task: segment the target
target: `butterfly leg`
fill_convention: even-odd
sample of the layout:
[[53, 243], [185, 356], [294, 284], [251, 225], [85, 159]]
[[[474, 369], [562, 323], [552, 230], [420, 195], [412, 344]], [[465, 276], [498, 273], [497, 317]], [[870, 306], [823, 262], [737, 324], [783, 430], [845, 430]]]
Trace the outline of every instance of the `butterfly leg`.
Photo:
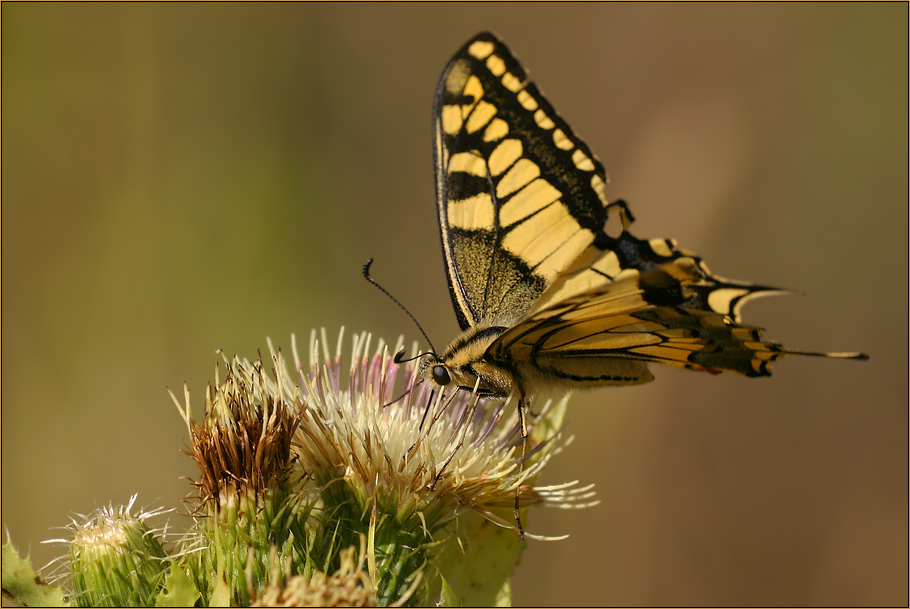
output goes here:
[[[433, 403], [433, 399], [436, 393], [435, 391], [431, 391], [418, 429], [417, 439], [406, 452], [403, 458], [407, 460], [422, 440], [424, 435], [424, 427], [430, 410]], [[435, 423], [435, 418], [433, 420]]]
[[473, 419], [480, 397], [476, 385], [473, 394], [473, 398], [467, 412], [462, 424], [462, 429], [458, 442], [439, 470], [431, 486], [431, 490], [435, 490], [436, 485], [459, 449], [463, 446], [467, 433]]
[[515, 497], [514, 514], [519, 533], [520, 541], [524, 543], [524, 533], [521, 521], [520, 512], [520, 492], [525, 459], [527, 454], [528, 432], [525, 415], [526, 409], [529, 411], [525, 398], [523, 397], [519, 399], [518, 408], [519, 428], [522, 440], [522, 454], [519, 463], [519, 471]]

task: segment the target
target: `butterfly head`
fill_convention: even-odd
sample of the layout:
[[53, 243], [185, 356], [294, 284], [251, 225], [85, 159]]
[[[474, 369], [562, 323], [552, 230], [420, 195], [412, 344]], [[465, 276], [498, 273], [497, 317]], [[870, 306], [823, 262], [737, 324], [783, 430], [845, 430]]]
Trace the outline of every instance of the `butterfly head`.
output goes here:
[[440, 356], [433, 352], [422, 354], [418, 369], [418, 377], [422, 380], [428, 381], [440, 389], [449, 386], [470, 390], [476, 388], [479, 394], [494, 397], [506, 397], [514, 385], [514, 377], [501, 366], [490, 361], [486, 356], [487, 348], [507, 329], [499, 326], [474, 326], [455, 339]]

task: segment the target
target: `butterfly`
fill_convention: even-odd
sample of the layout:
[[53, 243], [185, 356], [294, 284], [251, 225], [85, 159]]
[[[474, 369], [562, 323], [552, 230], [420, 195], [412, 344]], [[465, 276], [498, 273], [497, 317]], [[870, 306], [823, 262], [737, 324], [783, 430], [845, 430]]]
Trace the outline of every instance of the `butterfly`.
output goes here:
[[[535, 395], [551, 390], [639, 384], [653, 380], [648, 364], [658, 363], [717, 374], [728, 370], [752, 377], [770, 375], [773, 362], [792, 354], [866, 360], [862, 353], [819, 353], [790, 350], [762, 338], [761, 329], [741, 323], [740, 310], [748, 300], [784, 290], [725, 279], [712, 274], [702, 259], [668, 239], [639, 240], [628, 231], [634, 218], [623, 200], [608, 202], [605, 193], [606, 174], [599, 160], [551, 106], [504, 44], [492, 33], [482, 33], [467, 42], [448, 63], [437, 85], [433, 110], [435, 178], [438, 219], [450, 295], [462, 331], [443, 352], [422, 354], [418, 376], [440, 389], [453, 385], [491, 398], [517, 398], [522, 435], [527, 436], [523, 413]], [[606, 233], [604, 224], [615, 215], [623, 227], [617, 237]]]

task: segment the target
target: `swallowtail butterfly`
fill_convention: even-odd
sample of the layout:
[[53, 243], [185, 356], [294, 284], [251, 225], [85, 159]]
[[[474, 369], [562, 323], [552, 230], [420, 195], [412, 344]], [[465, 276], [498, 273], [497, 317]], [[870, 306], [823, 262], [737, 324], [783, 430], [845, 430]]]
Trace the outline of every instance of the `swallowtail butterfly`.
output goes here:
[[[517, 397], [520, 414], [537, 393], [552, 388], [572, 389], [651, 382], [651, 362], [716, 373], [731, 371], [753, 377], [769, 375], [774, 361], [793, 354], [856, 359], [868, 357], [859, 353], [818, 353], [795, 351], [761, 338], [761, 329], [741, 323], [740, 308], [750, 299], [781, 290], [724, 279], [711, 273], [701, 258], [668, 239], [639, 240], [627, 230], [634, 219], [623, 201], [607, 201], [604, 191], [606, 176], [600, 161], [549, 104], [504, 44], [491, 33], [481, 33], [466, 43], [448, 63], [438, 83], [433, 109], [434, 153], [439, 227], [451, 297], [462, 332], [443, 352], [422, 355], [419, 376], [439, 387], [452, 385], [497, 398]], [[617, 214], [624, 229], [614, 238], [603, 230], [609, 214]]]

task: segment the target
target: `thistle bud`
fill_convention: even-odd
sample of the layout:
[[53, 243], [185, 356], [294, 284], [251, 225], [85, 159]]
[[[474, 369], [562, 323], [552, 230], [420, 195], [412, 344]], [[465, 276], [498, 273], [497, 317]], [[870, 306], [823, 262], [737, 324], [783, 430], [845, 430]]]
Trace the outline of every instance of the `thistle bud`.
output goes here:
[[74, 534], [69, 541], [69, 560], [71, 572], [72, 600], [77, 606], [96, 607], [139, 606], [154, 606], [168, 567], [167, 555], [155, 531], [147, 526], [145, 520], [157, 513], [143, 513], [137, 516], [130, 514], [135, 495], [127, 506], [101, 508], [82, 522], [73, 521], [71, 528]]

